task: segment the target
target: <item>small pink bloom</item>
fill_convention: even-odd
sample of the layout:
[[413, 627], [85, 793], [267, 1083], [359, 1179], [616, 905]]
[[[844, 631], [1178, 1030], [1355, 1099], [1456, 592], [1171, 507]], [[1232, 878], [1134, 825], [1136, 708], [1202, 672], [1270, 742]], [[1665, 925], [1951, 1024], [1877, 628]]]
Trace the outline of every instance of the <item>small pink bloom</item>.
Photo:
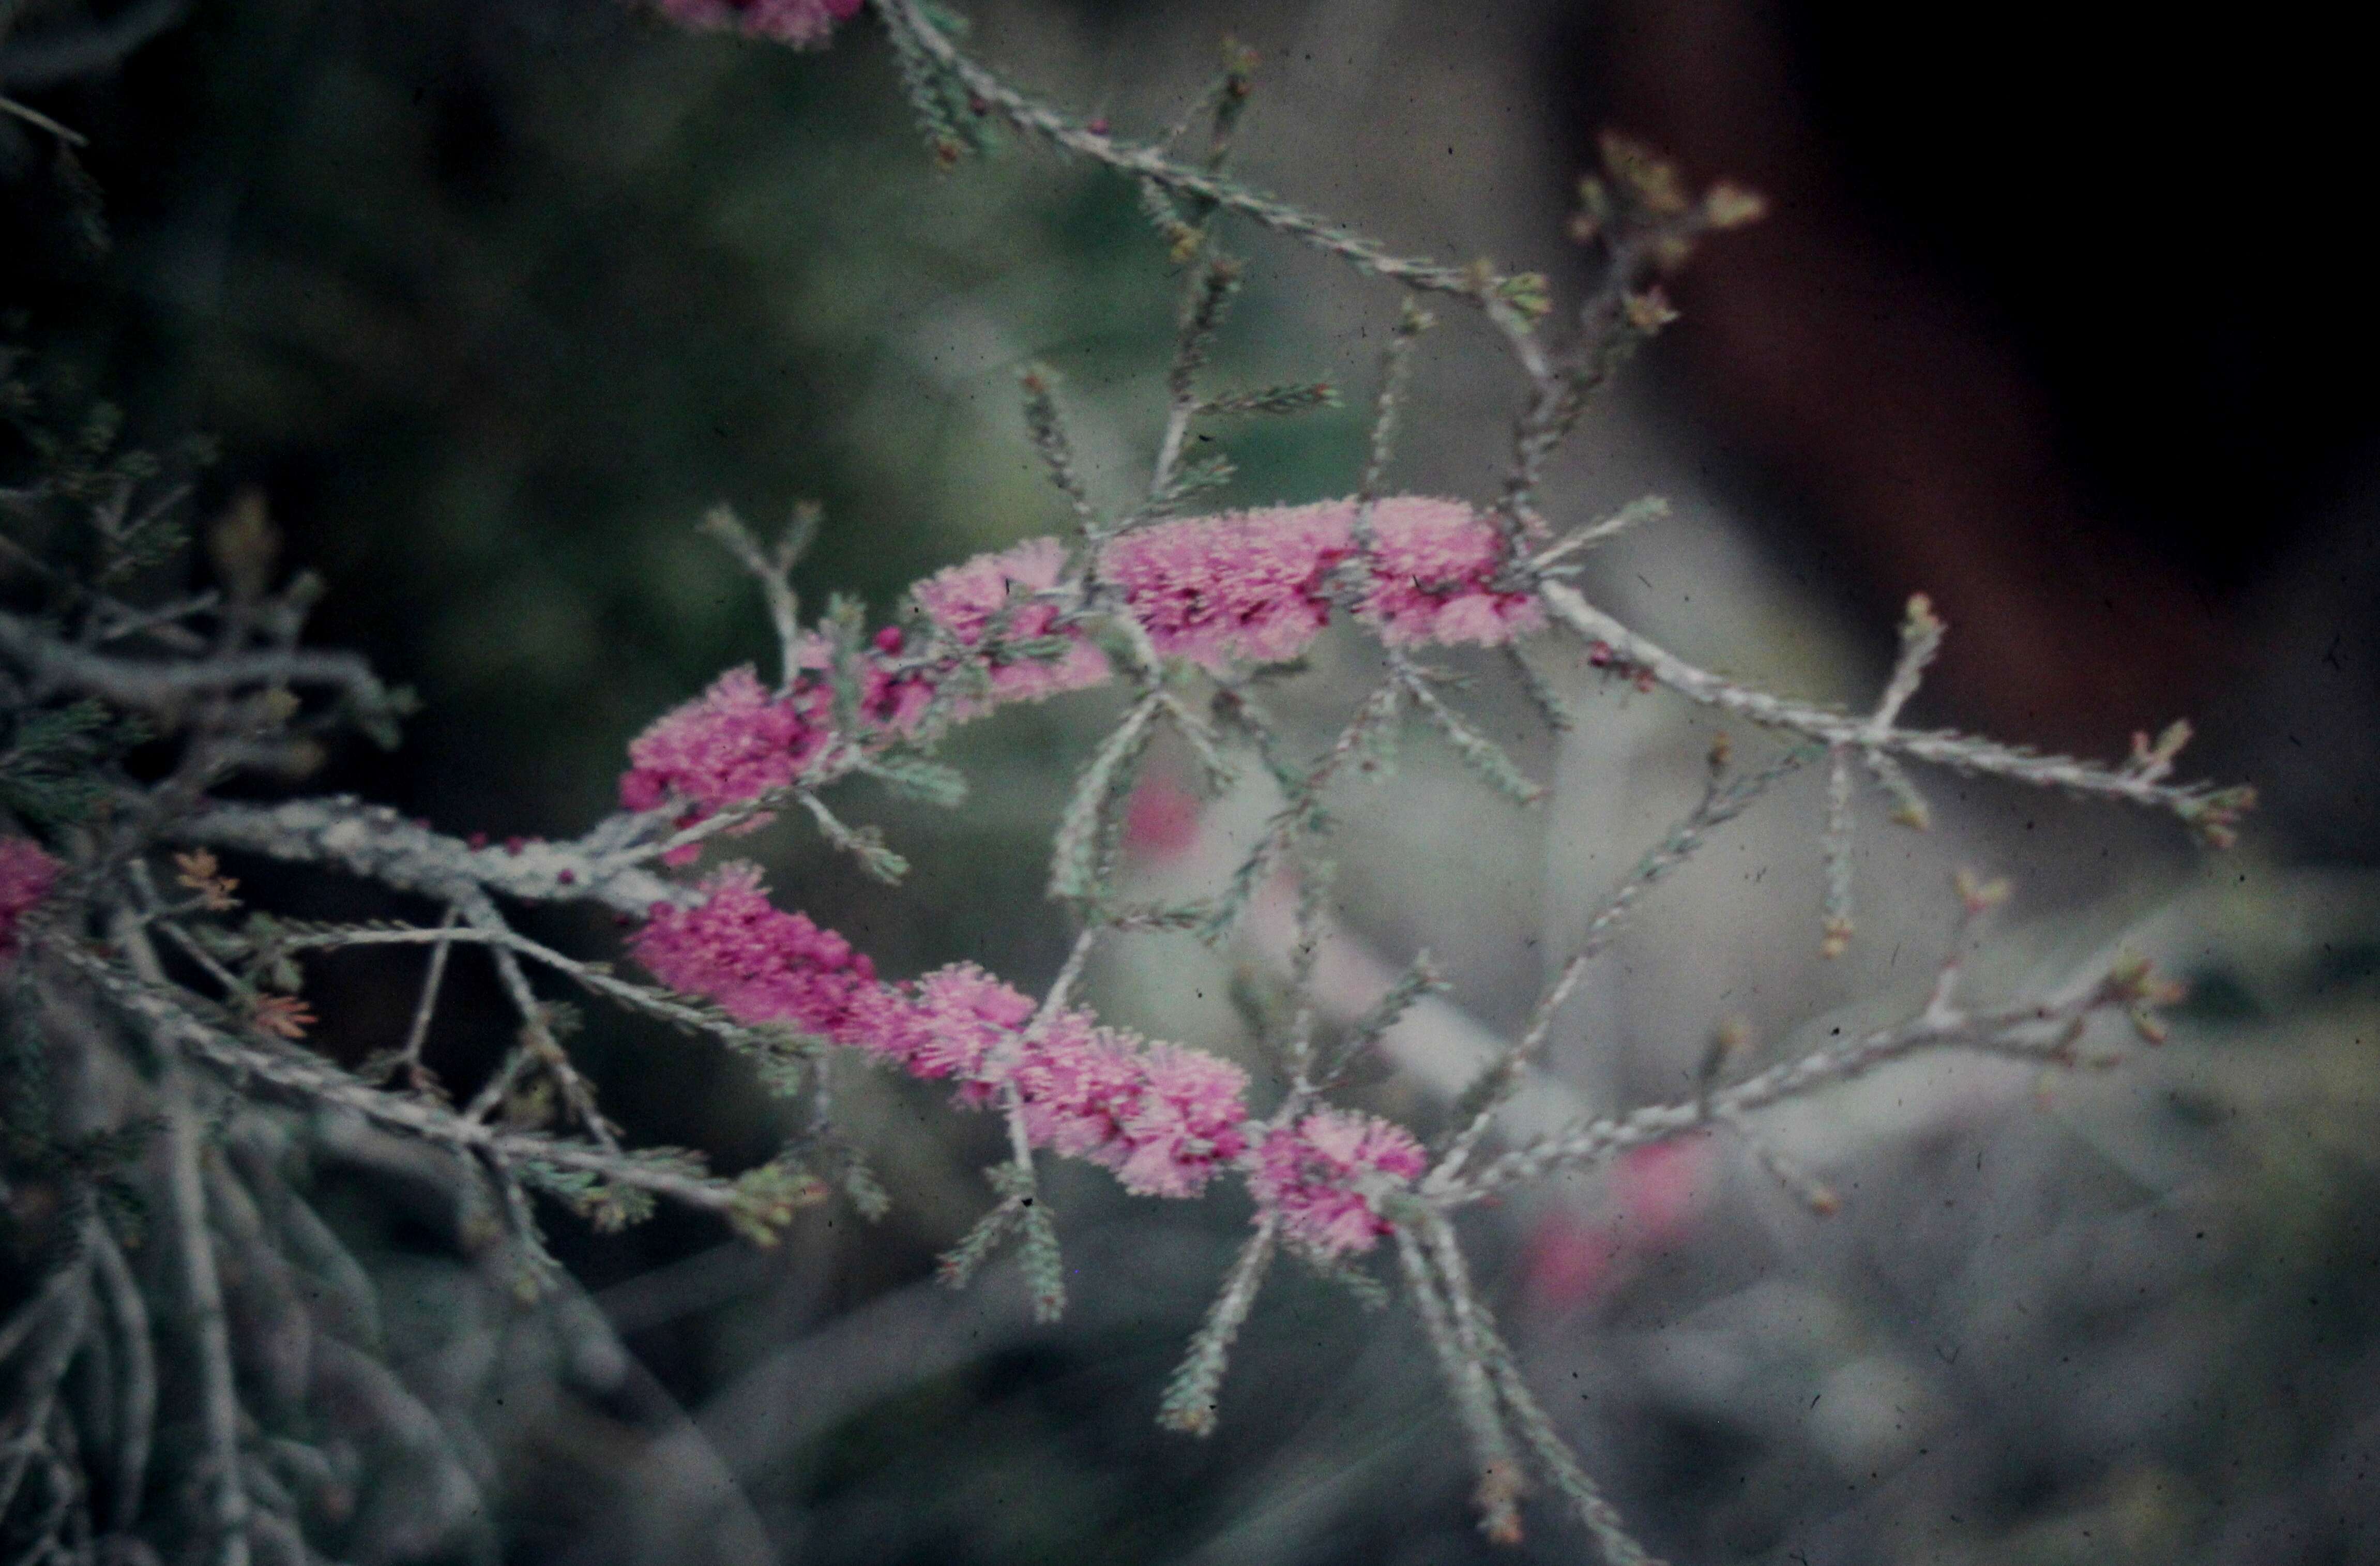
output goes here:
[[1613, 1180], [1614, 1196], [1632, 1240], [1641, 1247], [1655, 1248], [1677, 1243], [1687, 1235], [1708, 1201], [1712, 1159], [1706, 1138], [1698, 1135], [1648, 1145], [1629, 1151], [1617, 1161]]
[[908, 671], [896, 674], [873, 661], [863, 665], [860, 711], [868, 724], [905, 734], [913, 732], [931, 700], [934, 688], [922, 673]]
[[[1355, 553], [1353, 499], [1167, 522], [1126, 535], [1110, 547], [1103, 564], [1160, 650], [1216, 669], [1230, 662], [1276, 662], [1298, 656], [1327, 624], [1341, 566]], [[1358, 584], [1360, 613], [1391, 647], [1427, 643], [1500, 645], [1542, 625], [1542, 613], [1528, 594], [1498, 591], [1491, 584], [1504, 559], [1499, 529], [1461, 502], [1404, 495], [1378, 500], [1370, 512], [1374, 555]]]
[[18, 947], [18, 926], [24, 916], [48, 894], [62, 868], [60, 863], [29, 839], [11, 837], [0, 839], [0, 960], [14, 956]]
[[1368, 1250], [1391, 1228], [1378, 1208], [1380, 1198], [1407, 1187], [1427, 1167], [1421, 1145], [1402, 1128], [1379, 1118], [1346, 1111], [1322, 1110], [1270, 1133], [1259, 1148], [1249, 1183], [1260, 1209], [1278, 1213], [1285, 1239], [1329, 1257]]
[[1135, 790], [1126, 809], [1123, 835], [1126, 845], [1154, 864], [1177, 857], [1196, 842], [1200, 829], [1201, 804], [1197, 797], [1160, 774], [1152, 774]]
[[1126, 1189], [1139, 1195], [1185, 1198], [1202, 1191], [1220, 1166], [1238, 1157], [1246, 1147], [1245, 1073], [1238, 1066], [1205, 1052], [1168, 1044], [1148, 1045], [1139, 1054], [1140, 1092], [1119, 1123], [1123, 1154], [1112, 1166]]
[[1014, 1077], [1029, 1141], [1064, 1156], [1081, 1157], [1114, 1169], [1128, 1150], [1121, 1142], [1121, 1123], [1138, 1100], [1145, 1074], [1135, 1038], [1096, 1025], [1087, 1014], [1075, 1010], [1052, 1018], [1041, 1032], [1022, 1041]]
[[1101, 565], [1106, 575], [1123, 588], [1131, 612], [1146, 625], [1158, 650], [1215, 670], [1232, 661], [1254, 663], [1282, 662], [1299, 655], [1328, 622], [1330, 573], [1348, 552], [1352, 507], [1345, 502], [1174, 520], [1128, 533], [1108, 548]]
[[1496, 591], [1491, 582], [1503, 562], [1502, 538], [1493, 524], [1461, 503], [1410, 496], [1379, 501], [1373, 514], [1376, 540], [1371, 587], [1361, 611], [1390, 647], [1406, 647], [1427, 643], [1501, 645], [1542, 625], [1542, 612], [1529, 594]]
[[1524, 1294], [1536, 1308], [1556, 1314], [1569, 1312], [1609, 1292], [1614, 1284], [1616, 1266], [1625, 1244], [1607, 1225], [1584, 1221], [1570, 1210], [1556, 1208], [1537, 1221], [1523, 1244], [1520, 1267]]
[[834, 25], [856, 15], [864, 0], [657, 0], [662, 12], [679, 24], [695, 29], [736, 29], [747, 36], [770, 39], [798, 48], [823, 47], [830, 41]]

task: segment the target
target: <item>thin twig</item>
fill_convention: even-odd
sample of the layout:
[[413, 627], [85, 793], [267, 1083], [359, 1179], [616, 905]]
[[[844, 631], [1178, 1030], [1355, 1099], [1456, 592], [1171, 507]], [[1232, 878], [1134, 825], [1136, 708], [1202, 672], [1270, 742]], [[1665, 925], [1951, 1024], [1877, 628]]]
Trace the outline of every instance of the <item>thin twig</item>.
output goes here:
[[461, 911], [451, 904], [441, 921], [440, 937], [433, 948], [407, 1038], [388, 1074], [393, 1078], [401, 1071], [410, 1086], [419, 1090], [427, 1086], [422, 1074], [421, 1059], [453, 942], [452, 937]]
[[872, 0], [879, 16], [963, 83], [968, 91], [1018, 129], [1120, 172], [1204, 200], [1349, 261], [1360, 272], [1394, 280], [1410, 287], [1477, 300], [1481, 281], [1472, 269], [1452, 267], [1424, 258], [1404, 257], [1331, 221], [1202, 169], [1173, 160], [1156, 148], [1132, 145], [1069, 119], [1025, 96], [957, 49], [926, 17], [913, 0]]

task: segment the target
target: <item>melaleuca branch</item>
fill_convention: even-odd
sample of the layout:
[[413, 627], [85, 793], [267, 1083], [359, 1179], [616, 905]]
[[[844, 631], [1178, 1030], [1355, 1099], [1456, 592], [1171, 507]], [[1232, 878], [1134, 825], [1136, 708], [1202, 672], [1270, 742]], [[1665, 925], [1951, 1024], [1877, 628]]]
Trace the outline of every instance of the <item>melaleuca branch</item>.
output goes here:
[[475, 1155], [502, 1169], [537, 1173], [548, 1170], [593, 1176], [726, 1217], [739, 1210], [735, 1182], [691, 1173], [683, 1156], [637, 1157], [565, 1137], [489, 1125], [422, 1098], [382, 1091], [310, 1054], [253, 1043], [225, 1026], [209, 1023], [166, 988], [147, 983], [96, 954], [65, 952], [59, 957], [115, 1008], [137, 1020], [146, 1032], [227, 1086], [283, 1098], [286, 1101], [347, 1112], [380, 1129], [414, 1136], [434, 1146]]
[[1180, 162], [1154, 146], [1130, 144], [1042, 103], [1013, 87], [959, 49], [914, 0], [870, 0], [878, 16], [901, 46], [915, 50], [1015, 128], [1056, 147], [1148, 183], [1171, 195], [1188, 196], [1348, 261], [1358, 270], [1423, 290], [1476, 299], [1481, 294], [1481, 279], [1475, 272], [1423, 258], [1402, 256], [1340, 224], [1200, 167]]
[[[243, 803], [219, 792], [241, 775], [298, 776], [346, 729], [389, 743], [408, 702], [355, 657], [298, 646], [313, 584], [279, 589], [261, 501], [238, 504], [207, 540], [221, 587], [140, 606], [117, 589], [174, 552], [184, 488], [151, 494], [139, 467], [86, 461], [1, 494], [14, 512], [82, 509], [88, 568], [33, 564], [49, 608], [0, 613], [0, 957], [40, 1039], [0, 1055], [20, 1075], [62, 1052], [118, 1099], [109, 1127], [96, 1089], [67, 1096], [33, 1142], [72, 1202], [72, 1250], [0, 1327], [0, 1362], [31, 1395], [0, 1430], [0, 1526], [42, 1489], [41, 1539], [65, 1537], [76, 1483], [57, 1395], [76, 1357], [103, 1341], [120, 1367], [115, 1533], [145, 1526], [160, 1332], [180, 1333], [200, 1402], [173, 1506], [222, 1566], [302, 1546], [299, 1504], [257, 1460], [260, 1393], [234, 1354], [225, 1296], [310, 1269], [359, 1322], [374, 1313], [370, 1283], [291, 1184], [244, 1150], [259, 1138], [362, 1141], [425, 1158], [520, 1291], [553, 1285], [534, 1196], [614, 1227], [668, 1202], [715, 1216], [762, 1244], [837, 1186], [871, 1218], [886, 1198], [841, 1130], [825, 1065], [837, 1053], [948, 1088], [957, 1107], [998, 1115], [1005, 1144], [980, 1218], [940, 1264], [959, 1283], [1014, 1245], [1038, 1317], [1064, 1309], [1066, 1276], [1044, 1161], [1087, 1161], [1140, 1197], [1185, 1200], [1234, 1182], [1250, 1196], [1253, 1225], [1157, 1409], [1164, 1425], [1197, 1436], [1216, 1428], [1232, 1347], [1284, 1255], [1375, 1299], [1370, 1260], [1385, 1243], [1451, 1396], [1489, 1538], [1519, 1539], [1528, 1496], [1549, 1487], [1611, 1562], [1651, 1561], [1538, 1402], [1471, 1272], [1452, 1216], [1517, 1187], [1663, 1141], [1721, 1129], [1819, 1213], [1836, 1198], [1762, 1137], [1759, 1113], [1939, 1049], [2079, 1068], [2090, 1027], [2113, 1016], [2154, 1041], [2170, 989], [2138, 963], [2118, 963], [2054, 994], [1979, 1005], [1962, 993], [1961, 951], [1997, 890], [1961, 883], [1961, 925], [1927, 1001], [1903, 1020], [1738, 1076], [1738, 1045], [1716, 1041], [1692, 1098], [1585, 1117], [1515, 1144], [1512, 1111], [1560, 1038], [1560, 1013], [1643, 901], [1795, 767], [1826, 759], [1824, 951], [1851, 940], [1850, 865], [1863, 775], [1912, 828], [1928, 814], [1911, 763], [2164, 811], [2220, 846], [2249, 803], [2247, 791], [2170, 782], [2188, 729], [2178, 724], [2111, 766], [1900, 722], [1946, 629], [1920, 599], [1884, 691], [1864, 713], [1770, 693], [1690, 664], [1597, 608], [1576, 584], [1586, 553], [1665, 510], [1653, 499], [1558, 535], [1541, 496], [1549, 463], [1617, 370], [1675, 316], [1658, 282], [1707, 237], [1757, 217], [1758, 200], [1725, 183], [1700, 192], [1636, 142], [1608, 137], [1573, 224], [1596, 280], [1567, 310], [1544, 278], [1407, 256], [1230, 174], [1256, 62], [1238, 48], [1181, 121], [1141, 141], [1031, 98], [959, 48], [956, 20], [917, 0], [869, 0], [938, 157], [989, 149], [992, 122], [1128, 178], [1183, 277], [1149, 480], [1128, 509], [1103, 514], [1084, 480], [1055, 375], [1036, 366], [1020, 377], [1025, 428], [1069, 530], [954, 564], [913, 586], [892, 624], [841, 598], [806, 624], [791, 577], [821, 518], [808, 507], [768, 542], [722, 509], [703, 528], [756, 582], [776, 638], [774, 682], [734, 669], [630, 742], [618, 810], [566, 841], [462, 837], [348, 795]], [[1704, 798], [1602, 901], [1520, 1026], [1424, 1140], [1405, 1125], [1331, 1102], [1361, 1061], [1447, 987], [1425, 952], [1331, 1035], [1317, 974], [1347, 789], [1392, 767], [1410, 728], [1525, 812], [1546, 793], [1468, 709], [1467, 682], [1432, 655], [1500, 654], [1548, 728], [1579, 723], [1521, 649], [1560, 631], [1611, 677], [1677, 695], [1784, 743], [1745, 771], [1717, 750]], [[1123, 700], [1055, 810], [1046, 890], [1075, 928], [1067, 960], [1038, 997], [965, 962], [891, 978], [843, 937], [771, 902], [756, 866], [686, 867], [783, 813], [888, 883], [908, 862], [835, 792], [856, 776], [947, 808], [964, 805], [966, 780], [932, 753], [951, 732], [1010, 706], [1107, 686]], [[1335, 406], [1332, 379], [1245, 390], [1206, 383], [1243, 272], [1224, 246], [1232, 219], [1288, 237], [1405, 291], [1380, 368], [1366, 457], [1348, 499], [1205, 516], [1191, 503], [1231, 475], [1226, 458], [1184, 460], [1200, 422]], [[722, 1178], [689, 1151], [630, 1147], [570, 1048], [575, 1012], [541, 983], [711, 1041], [749, 1062], [766, 1089], [806, 1101], [807, 1124], [768, 1163]], [[1093, 957], [1124, 936], [1262, 943], [1252, 908], [1289, 900], [1281, 993], [1250, 1026], [1283, 1086], [1274, 1098], [1236, 1061], [1114, 1026], [1077, 1000]], [[1495, 493], [1482, 504], [1394, 493], [1389, 477], [1428, 317], [1416, 295], [1480, 309], [1524, 390]], [[1122, 887], [1123, 819], [1161, 736], [1194, 755], [1208, 791], [1269, 790], [1257, 837], [1197, 895], [1143, 906]], [[419, 952], [423, 972], [400, 1044], [349, 1071], [310, 1046], [305, 965], [366, 950]], [[308, 924], [244, 906], [216, 852], [316, 868], [431, 904], [431, 923]], [[491, 964], [515, 1027], [511, 1047], [459, 1107], [423, 1061], [452, 962]], [[112, 1171], [153, 1121], [176, 1296], [147, 1305], [105, 1206]], [[1326, 634], [1362, 637], [1377, 672], [1309, 753], [1265, 699]], [[820, 46], [859, 0], [658, 0], [681, 19]], [[613, 913], [648, 982], [520, 934], [507, 907], [564, 903]], [[356, 1327], [325, 1360], [391, 1422], [427, 1420]], [[175, 747], [161, 777], [123, 759], [151, 741]]]
[[[2127, 960], [2069, 988], [2063, 994], [1980, 1008], [1963, 1002], [1959, 993], [1961, 965], [1954, 950], [1923, 1008], [1905, 1019], [1817, 1049], [1691, 1099], [1651, 1105], [1560, 1130], [1507, 1151], [1465, 1178], [1455, 1165], [1427, 1189], [1446, 1205], [1464, 1205], [1562, 1170], [1602, 1162], [1624, 1151], [1687, 1135], [1851, 1081], [1927, 1050], [1962, 1050], [2044, 1067], [2105, 1067], [2118, 1063], [2120, 1056], [2081, 1049], [2090, 1023], [2101, 1015], [2120, 1016], [2154, 1043], [2163, 1037], [2147, 1009], [2175, 994], [2142, 964]], [[1967, 915], [1960, 932], [2007, 889], [1962, 892]]]
[[155, 718], [172, 720], [198, 698], [249, 687], [320, 687], [353, 702], [357, 713], [393, 718], [405, 710], [403, 701], [382, 685], [364, 660], [354, 654], [292, 649], [227, 652], [200, 661], [141, 660], [110, 655], [50, 637], [18, 615], [0, 612], [0, 651], [23, 668], [30, 699], [38, 701], [62, 695], [90, 697]]
[[2177, 785], [2165, 782], [2172, 760], [2112, 767], [1951, 732], [1911, 730], [1759, 690], [1694, 666], [1633, 631], [1561, 582], [1547, 582], [1539, 591], [1549, 617], [1627, 667], [1643, 671], [1652, 681], [1694, 701], [1755, 723], [1888, 759], [1905, 759], [1937, 765], [1951, 771], [2122, 802], [2173, 814], [2216, 847], [2228, 844], [2239, 819], [2253, 802], [2249, 789], [2204, 784]]

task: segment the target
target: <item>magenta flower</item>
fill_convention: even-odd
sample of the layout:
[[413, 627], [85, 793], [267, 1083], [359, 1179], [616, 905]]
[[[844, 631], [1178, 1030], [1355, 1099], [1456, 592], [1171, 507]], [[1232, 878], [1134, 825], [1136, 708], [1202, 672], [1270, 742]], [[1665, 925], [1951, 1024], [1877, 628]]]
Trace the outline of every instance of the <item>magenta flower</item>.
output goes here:
[[726, 866], [703, 885], [704, 902], [686, 909], [659, 904], [630, 948], [639, 962], [670, 987], [710, 998], [742, 1022], [787, 1023], [840, 1045], [859, 1048], [923, 1079], [954, 1078], [961, 1103], [996, 1110], [1013, 1085], [1029, 1144], [1106, 1166], [1135, 1195], [1192, 1196], [1247, 1148], [1246, 1075], [1238, 1066], [1191, 1049], [1145, 1042], [1076, 1010], [1062, 1011], [1037, 1028], [1032, 1000], [970, 964], [953, 964], [905, 987], [878, 983], [871, 963], [842, 937], [768, 904], [755, 866]]
[[1501, 535], [1492, 523], [1460, 503], [1417, 497], [1399, 497], [1378, 502], [1373, 514], [1376, 539], [1371, 586], [1359, 611], [1390, 647], [1425, 644], [1499, 646], [1542, 627], [1542, 611], [1531, 594], [1498, 590], [1492, 583], [1503, 563]]
[[856, 14], [864, 0], [657, 0], [661, 12], [681, 25], [700, 30], [735, 29], [748, 37], [765, 38], [798, 48], [823, 48], [830, 41], [834, 26]]
[[1024, 1040], [1014, 1074], [1028, 1139], [1062, 1156], [1082, 1157], [1114, 1170], [1130, 1150], [1120, 1142], [1122, 1123], [1139, 1099], [1144, 1073], [1136, 1038], [1099, 1026], [1086, 1013], [1072, 1011], [1052, 1018], [1040, 1032]]
[[23, 917], [47, 895], [61, 871], [61, 864], [28, 838], [0, 838], [0, 961], [14, 956], [18, 947], [18, 927]]
[[1158, 650], [1216, 669], [1230, 662], [1279, 662], [1299, 655], [1328, 621], [1330, 574], [1349, 551], [1352, 507], [1342, 501], [1168, 522], [1127, 534], [1110, 546], [1101, 564], [1106, 575], [1123, 588], [1130, 609], [1148, 629]]
[[1247, 1147], [1246, 1074], [1239, 1066], [1202, 1051], [1163, 1043], [1147, 1046], [1138, 1055], [1139, 1092], [1119, 1124], [1122, 1157], [1110, 1163], [1127, 1190], [1138, 1194], [1179, 1198], [1198, 1195], [1221, 1165], [1236, 1159]]
[[[905, 734], [913, 733], [933, 694], [933, 683], [924, 668], [900, 666], [904, 637], [897, 627], [886, 626], [860, 650], [856, 663], [863, 736], [870, 730], [887, 730]], [[826, 636], [812, 630], [800, 637], [795, 698], [823, 726], [832, 698], [832, 644]]]
[[[674, 800], [686, 807], [679, 824], [692, 824], [723, 808], [790, 783], [824, 744], [829, 734], [823, 691], [801, 691], [789, 698], [766, 689], [748, 665], [727, 672], [701, 697], [664, 714], [629, 745], [630, 770], [620, 780], [620, 798], [625, 808], [644, 811]], [[765, 814], [737, 827], [746, 832], [766, 822]], [[680, 850], [672, 862], [691, 858], [694, 853]]]
[[[1160, 651], [1218, 670], [1230, 662], [1273, 663], [1298, 656], [1328, 622], [1341, 566], [1354, 555], [1354, 502], [1341, 500], [1164, 523], [1126, 535], [1111, 546], [1102, 564]], [[1359, 613], [1390, 647], [1439, 644], [1500, 645], [1542, 625], [1542, 613], [1529, 594], [1499, 590], [1492, 583], [1503, 562], [1501, 537], [1493, 525], [1459, 502], [1411, 496], [1379, 500], [1370, 512], [1375, 546], [1369, 570], [1357, 581]]]
[[1278, 1214], [1285, 1240], [1329, 1258], [1368, 1250], [1392, 1228], [1380, 1210], [1380, 1199], [1408, 1187], [1425, 1170], [1422, 1146], [1402, 1127], [1376, 1117], [1345, 1111], [1323, 1110], [1307, 1114], [1293, 1125], [1275, 1128], [1259, 1147], [1248, 1183], [1261, 1210]]
[[1032, 1017], [1036, 1004], [1027, 997], [971, 964], [958, 964], [940, 969], [918, 981], [910, 999], [910, 1014], [898, 1046], [878, 1048], [877, 1052], [901, 1060], [913, 1074], [924, 1078], [956, 1077], [962, 1085], [962, 1096], [979, 1102], [989, 1098], [995, 1059], [1004, 1042], [1014, 1038]]
[[1076, 635], [1055, 630], [1056, 607], [1029, 597], [1057, 585], [1066, 552], [1060, 540], [1044, 537], [948, 568], [916, 586], [912, 596], [928, 619], [963, 646], [973, 649], [985, 644], [996, 615], [1014, 601], [1001, 642], [1014, 642], [1062, 635], [1074, 644], [1058, 659], [986, 659], [994, 701], [1033, 699], [1102, 684], [1110, 675], [1105, 656]]
[[869, 1046], [883, 1023], [873, 965], [840, 935], [820, 929], [803, 915], [783, 913], [771, 904], [760, 889], [759, 867], [741, 863], [723, 867], [704, 884], [705, 901], [684, 910], [657, 903], [647, 926], [631, 942], [636, 959], [671, 988], [707, 996], [740, 1021], [755, 1024], [783, 1022], [839, 1043]]
[[[1229, 664], [1278, 662], [1299, 655], [1327, 624], [1334, 605], [1349, 601], [1388, 645], [1501, 645], [1543, 625], [1535, 598], [1497, 586], [1504, 557], [1500, 531], [1460, 502], [1398, 496], [1376, 503], [1371, 514], [1373, 547], [1366, 568], [1352, 571], [1355, 504], [1348, 500], [1178, 520], [1130, 532], [1109, 545], [1100, 567], [1160, 652], [1220, 671]], [[684, 826], [794, 782], [832, 736], [829, 643], [816, 633], [805, 636], [791, 692], [766, 689], [748, 666], [723, 674], [705, 695], [663, 715], [632, 744], [620, 799], [634, 811], [678, 802]], [[917, 608], [988, 680], [990, 701], [965, 704], [955, 716], [974, 716], [990, 704], [1042, 698], [1104, 683], [1111, 674], [1105, 656], [1075, 629], [1058, 625], [1059, 604], [1040, 598], [1058, 585], [1067, 552], [1059, 539], [1040, 538], [947, 568], [913, 589]], [[947, 654], [905, 655], [903, 632], [887, 626], [858, 655], [859, 746], [916, 734], [942, 684], [956, 672]], [[690, 862], [700, 850], [692, 844], [666, 856], [672, 864]], [[758, 828], [765, 814], [735, 830]]]

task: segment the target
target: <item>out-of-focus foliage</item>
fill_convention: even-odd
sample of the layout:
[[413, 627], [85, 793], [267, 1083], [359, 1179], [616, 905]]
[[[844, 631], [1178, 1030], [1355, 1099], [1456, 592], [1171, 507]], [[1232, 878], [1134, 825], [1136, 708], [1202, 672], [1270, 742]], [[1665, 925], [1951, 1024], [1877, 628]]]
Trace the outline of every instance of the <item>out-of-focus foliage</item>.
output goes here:
[[[948, 176], [917, 146], [880, 40], [857, 27], [830, 58], [686, 34], [622, 6], [539, 3], [365, 9], [240, 0], [207, 7], [84, 96], [91, 164], [110, 189], [117, 245], [98, 269], [60, 245], [5, 280], [90, 382], [109, 384], [144, 424], [210, 431], [221, 443], [223, 481], [263, 483], [296, 558], [331, 579], [321, 628], [441, 696], [400, 760], [432, 792], [419, 803], [476, 813], [494, 832], [550, 827], [603, 805], [621, 743], [655, 712], [759, 646], [760, 616], [729, 561], [687, 540], [695, 521], [721, 499], [764, 518], [812, 498], [830, 517], [800, 580], [888, 601], [908, 581], [985, 546], [1046, 529], [1057, 512], [1019, 431], [1013, 371], [1030, 358], [1054, 363], [1095, 407], [1069, 410], [1097, 478], [1150, 441], [1175, 302], [1161, 249], [1124, 186], [1024, 154]], [[1295, 496], [1340, 481], [1356, 425], [1350, 417], [1261, 429], [1239, 458], [1254, 492]], [[1260, 284], [1240, 304], [1242, 358], [1277, 308]]]

